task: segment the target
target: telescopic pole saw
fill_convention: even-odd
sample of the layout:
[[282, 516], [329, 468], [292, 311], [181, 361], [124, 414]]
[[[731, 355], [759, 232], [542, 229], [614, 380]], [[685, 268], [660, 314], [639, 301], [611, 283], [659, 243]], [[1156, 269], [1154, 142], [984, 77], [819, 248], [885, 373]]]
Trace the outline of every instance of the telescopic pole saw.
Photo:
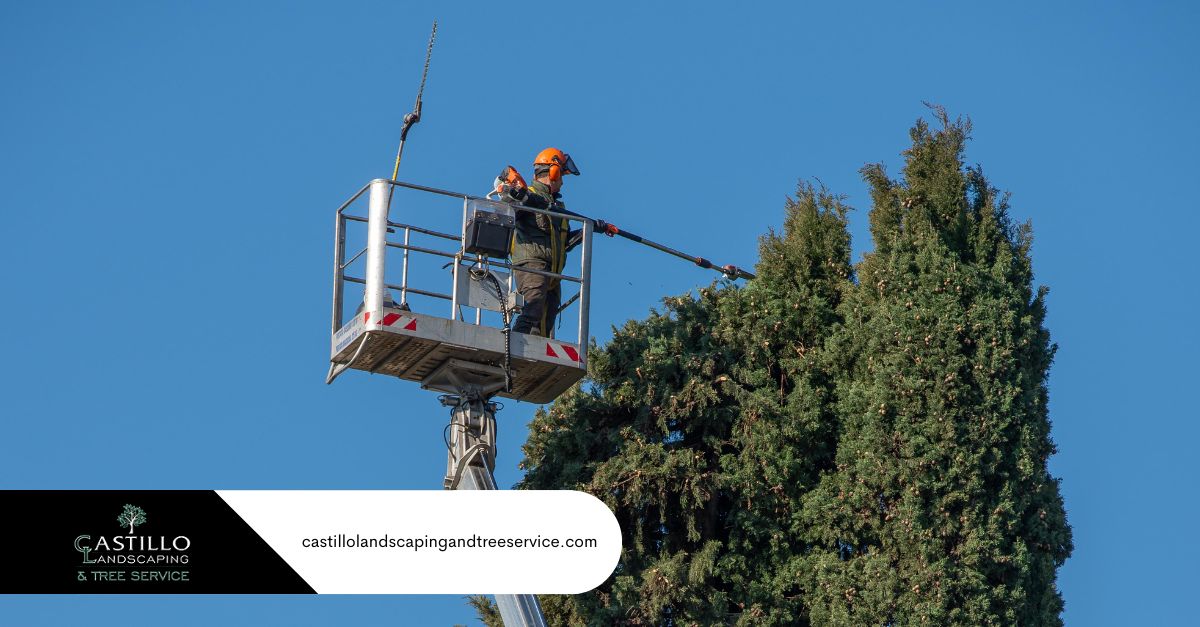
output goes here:
[[720, 266], [703, 257], [688, 254], [621, 229], [613, 224], [598, 220], [559, 208], [555, 210], [592, 221], [596, 230], [611, 236], [620, 236], [629, 240], [691, 262], [703, 268], [714, 270], [733, 280], [740, 278], [749, 280], [756, 278], [754, 274], [731, 264]]
[[721, 273], [730, 279], [755, 279], [754, 274], [731, 264], [718, 266], [706, 258], [685, 253], [647, 239], [630, 232], [622, 230], [611, 224], [605, 224], [604, 233], [612, 235], [617, 235], [682, 259], [690, 261], [703, 268], [715, 270]]
[[437, 22], [435, 19], [427, 48], [427, 54], [421, 81], [413, 110], [404, 116], [400, 139], [391, 180], [396, 180], [407, 135], [412, 126], [420, 121], [422, 106], [422, 97], [429, 69], [431, 57], [437, 30]]

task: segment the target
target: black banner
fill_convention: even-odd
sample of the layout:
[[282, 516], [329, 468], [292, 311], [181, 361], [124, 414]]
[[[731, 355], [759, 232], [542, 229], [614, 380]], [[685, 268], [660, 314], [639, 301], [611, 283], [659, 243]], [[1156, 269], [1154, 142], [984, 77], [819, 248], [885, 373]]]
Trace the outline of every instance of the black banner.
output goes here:
[[169, 593], [314, 593], [313, 589], [233, 510], [212, 490], [114, 490], [98, 491], [0, 491], [3, 502], [0, 531], [7, 544], [0, 562], [0, 593]]

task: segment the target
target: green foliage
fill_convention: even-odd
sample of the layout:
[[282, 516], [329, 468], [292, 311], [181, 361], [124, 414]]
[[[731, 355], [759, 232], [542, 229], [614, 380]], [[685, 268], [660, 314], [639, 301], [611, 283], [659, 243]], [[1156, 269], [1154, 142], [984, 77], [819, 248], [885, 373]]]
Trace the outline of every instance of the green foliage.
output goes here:
[[484, 595], [472, 595], [467, 597], [467, 601], [476, 611], [481, 621], [488, 627], [505, 627], [498, 608], [497, 604], [488, 597]]
[[609, 345], [592, 348], [589, 380], [535, 416], [525, 448], [526, 489], [581, 489], [596, 495], [614, 509], [625, 538], [619, 569], [591, 594], [540, 599], [551, 625], [1058, 624], [1062, 603], [1054, 584], [1057, 569], [1071, 552], [1071, 538], [1056, 480], [1045, 469], [1054, 448], [1049, 437], [1046, 378], [1054, 350], [1044, 326], [1045, 290], [1032, 290], [1029, 225], [1011, 225], [1006, 198], [989, 185], [980, 168], [964, 168], [961, 156], [971, 128], [934, 107], [941, 130], [917, 122], [901, 180], [891, 180], [880, 164], [862, 169], [874, 202], [870, 218], [876, 250], [852, 267], [844, 199], [804, 183], [787, 203], [783, 233], [763, 236], [756, 278], [742, 288], [723, 282], [664, 302], [664, 309], [618, 329]]
[[860, 282], [843, 303], [844, 324], [830, 337], [829, 350], [848, 357], [848, 367], [837, 372], [835, 390], [840, 428], [836, 472], [823, 474], [819, 488], [804, 496], [809, 529], [818, 533], [819, 544], [837, 550], [814, 555], [809, 603], [814, 622], [845, 624], [1060, 624], [1061, 599], [1054, 586], [1055, 572], [1072, 550], [1058, 483], [1045, 469], [1054, 448], [1049, 438], [1046, 377], [1054, 350], [1044, 325], [1046, 290], [1031, 291], [1030, 226], [1013, 227], [1008, 217], [1007, 199], [988, 184], [979, 168], [963, 168], [961, 155], [971, 127], [935, 108], [943, 129], [935, 132], [922, 122], [914, 127], [903, 181], [892, 181], [878, 164], [863, 168], [875, 203], [871, 228], [878, 248], [859, 265]]

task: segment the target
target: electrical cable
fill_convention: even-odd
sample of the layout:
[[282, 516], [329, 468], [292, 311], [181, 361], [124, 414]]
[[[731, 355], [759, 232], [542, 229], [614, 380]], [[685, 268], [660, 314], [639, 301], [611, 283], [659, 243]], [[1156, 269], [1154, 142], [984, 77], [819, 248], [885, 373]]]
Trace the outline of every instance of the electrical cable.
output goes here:
[[486, 278], [494, 288], [498, 298], [504, 325], [503, 329], [505, 349], [504, 371], [505, 379], [505, 392], [512, 392], [512, 387], [510, 334], [511, 336], [510, 321], [511, 314], [508, 308], [508, 303], [503, 290], [495, 276], [495, 275], [483, 268]]

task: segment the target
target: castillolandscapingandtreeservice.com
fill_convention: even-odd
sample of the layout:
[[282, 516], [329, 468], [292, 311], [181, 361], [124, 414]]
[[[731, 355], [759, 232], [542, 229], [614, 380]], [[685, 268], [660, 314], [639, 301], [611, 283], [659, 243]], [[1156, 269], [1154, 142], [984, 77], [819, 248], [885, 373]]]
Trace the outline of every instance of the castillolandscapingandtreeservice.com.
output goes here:
[[561, 549], [598, 548], [598, 541], [594, 538], [545, 538], [539, 535], [532, 537], [504, 537], [498, 538], [481, 536], [477, 534], [467, 537], [439, 537], [427, 536], [419, 538], [390, 537], [387, 533], [382, 536], [366, 537], [341, 533], [319, 538], [305, 538], [300, 542], [304, 548], [389, 548], [418, 550], [433, 549], [444, 551], [451, 549], [486, 549], [509, 548], [548, 549]]

